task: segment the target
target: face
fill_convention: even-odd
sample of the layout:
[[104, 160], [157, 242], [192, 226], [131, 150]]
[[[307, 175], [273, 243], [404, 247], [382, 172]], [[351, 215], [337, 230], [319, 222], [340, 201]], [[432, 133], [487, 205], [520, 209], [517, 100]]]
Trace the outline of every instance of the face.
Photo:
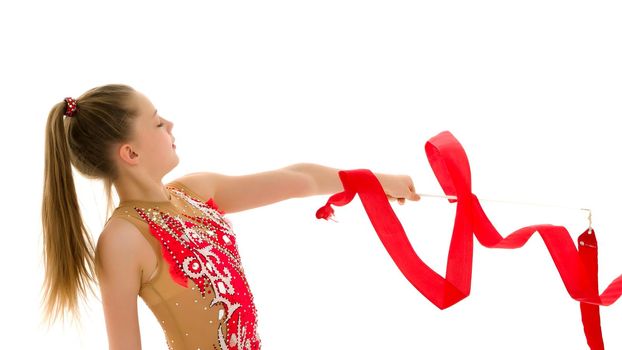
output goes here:
[[137, 115], [134, 120], [133, 139], [130, 144], [134, 153], [138, 155], [137, 157], [130, 152], [129, 159], [133, 161], [146, 169], [148, 173], [157, 176], [163, 176], [171, 170], [179, 163], [179, 159], [176, 153], [174, 142], [174, 137], [172, 134], [173, 123], [161, 116], [148, 98], [139, 92], [135, 92], [132, 102], [137, 110]]

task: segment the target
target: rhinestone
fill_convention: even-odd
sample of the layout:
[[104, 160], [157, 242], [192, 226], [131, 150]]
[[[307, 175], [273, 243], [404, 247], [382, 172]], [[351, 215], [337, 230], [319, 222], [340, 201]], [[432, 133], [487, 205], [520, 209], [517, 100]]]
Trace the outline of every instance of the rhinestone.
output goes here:
[[222, 281], [219, 281], [218, 284], [219, 291], [224, 294], [225, 292], [226, 294], [226, 289]]
[[237, 338], [235, 334], [234, 334], [231, 336], [230, 343], [231, 346], [235, 346], [237, 343]]
[[[171, 271], [191, 280], [192, 294], [197, 289], [203, 301], [203, 311], [214, 310], [206, 300], [209, 293], [212, 298], [212, 291], [238, 306], [244, 306], [234, 300], [239, 297], [250, 301], [251, 316], [256, 315], [249, 288], [242, 266], [231, 224], [216, 207], [215, 203], [198, 201], [179, 189], [166, 188], [177, 197], [171, 209], [166, 209], [133, 207], [138, 216], [148, 224], [149, 232], [165, 248], [162, 252], [167, 255], [172, 267]], [[235, 326], [254, 327], [248, 329], [250, 336], [243, 341], [237, 333], [229, 339], [232, 347], [248, 346], [247, 339], [255, 341], [254, 321], [249, 320]], [[224, 316], [230, 316], [227, 308], [217, 308], [218, 312], [216, 320], [216, 324], [225, 320]], [[200, 271], [204, 265], [206, 274], [199, 277], [193, 277], [184, 269], [184, 265], [192, 271]], [[189, 300], [181, 298], [176, 301], [168, 300], [180, 308], [180, 300]], [[191, 258], [189, 266], [183, 263], [187, 258]], [[199, 296], [195, 296], [194, 302], [198, 304]], [[185, 335], [189, 337], [189, 332], [182, 331]], [[213, 263], [219, 261], [218, 266]], [[214, 320], [207, 320], [212, 324]], [[189, 289], [186, 293], [191, 293]]]

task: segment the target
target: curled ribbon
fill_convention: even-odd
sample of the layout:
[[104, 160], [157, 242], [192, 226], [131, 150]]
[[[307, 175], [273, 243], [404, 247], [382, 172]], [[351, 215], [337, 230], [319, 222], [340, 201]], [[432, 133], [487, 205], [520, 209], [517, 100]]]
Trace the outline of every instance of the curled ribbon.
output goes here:
[[470, 168], [465, 151], [455, 137], [447, 130], [428, 140], [425, 149], [428, 160], [446, 196], [454, 196], [458, 199], [449, 199], [450, 203], [457, 202], [456, 214], [446, 268], [446, 277], [442, 277], [421, 260], [412, 247], [400, 222], [393, 211], [380, 183], [371, 171], [364, 169], [338, 171], [344, 191], [332, 195], [324, 206], [317, 210], [316, 218], [330, 219], [335, 211], [330, 205], [345, 206], [358, 194], [366, 213], [385, 248], [402, 273], [420, 293], [440, 309], [446, 309], [470, 295], [473, 248], [473, 233], [483, 247], [512, 249], [522, 247], [534, 233], [538, 232], [543, 240], [570, 296], [579, 302], [587, 342], [591, 350], [604, 350], [600, 321], [599, 307], [613, 304], [622, 294], [622, 275], [618, 276], [599, 296], [598, 279], [597, 244], [594, 230], [590, 227], [578, 237], [578, 250], [565, 227], [547, 224], [533, 225], [521, 228], [503, 238], [492, 224], [484, 212], [475, 194], [471, 193], [471, 179]]

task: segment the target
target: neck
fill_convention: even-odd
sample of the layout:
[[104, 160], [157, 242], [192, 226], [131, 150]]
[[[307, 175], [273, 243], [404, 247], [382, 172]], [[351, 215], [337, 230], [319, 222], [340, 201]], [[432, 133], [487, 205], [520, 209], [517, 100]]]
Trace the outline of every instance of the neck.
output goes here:
[[118, 194], [120, 202], [133, 200], [148, 201], [153, 201], [158, 202], [171, 200], [160, 178], [155, 178], [151, 177], [146, 174], [125, 174], [114, 181], [114, 186]]

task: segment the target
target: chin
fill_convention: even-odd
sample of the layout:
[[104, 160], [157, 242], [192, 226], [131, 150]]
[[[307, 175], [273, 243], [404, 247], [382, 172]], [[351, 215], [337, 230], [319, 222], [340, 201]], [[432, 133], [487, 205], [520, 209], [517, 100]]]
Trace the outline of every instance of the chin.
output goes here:
[[172, 170], [179, 164], [180, 160], [178, 156], [175, 156], [173, 163], [171, 167], [171, 171]]
[[175, 157], [165, 164], [167, 165], [162, 164], [164, 167], [160, 170], [162, 170], [165, 175], [173, 170], [174, 170], [179, 163], [179, 158], [177, 157]]

